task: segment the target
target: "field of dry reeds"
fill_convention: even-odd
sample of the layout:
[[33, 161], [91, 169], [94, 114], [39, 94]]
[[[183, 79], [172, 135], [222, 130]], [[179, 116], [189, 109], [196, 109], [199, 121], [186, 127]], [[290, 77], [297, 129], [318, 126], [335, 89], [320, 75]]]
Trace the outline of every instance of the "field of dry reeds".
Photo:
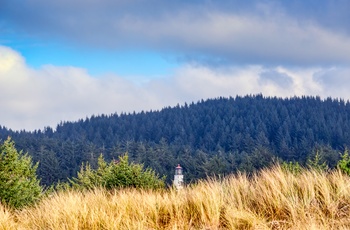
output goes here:
[[146, 191], [130, 189], [108, 192], [102, 189], [84, 192], [74, 191], [64, 191], [53, 194], [43, 200], [35, 206], [16, 211], [0, 206], [0, 229], [7, 229], [350, 229], [350, 178], [339, 171], [325, 172], [314, 170], [304, 170], [299, 174], [294, 174], [284, 171], [279, 165], [270, 169], [266, 169], [249, 176], [242, 174], [228, 177], [224, 179], [209, 179], [190, 186], [180, 191], [171, 190], [155, 191]]

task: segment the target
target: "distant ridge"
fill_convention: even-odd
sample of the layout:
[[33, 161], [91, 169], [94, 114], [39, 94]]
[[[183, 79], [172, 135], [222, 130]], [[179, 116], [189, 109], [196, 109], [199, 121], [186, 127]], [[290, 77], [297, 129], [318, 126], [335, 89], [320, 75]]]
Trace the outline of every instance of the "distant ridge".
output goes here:
[[[18, 146], [31, 154], [35, 160], [42, 162], [39, 170], [44, 176], [43, 182], [49, 184], [59, 179], [63, 180], [67, 177], [74, 175], [82, 162], [87, 161], [94, 163], [99, 154], [103, 153], [108, 160], [114, 158], [128, 150], [131, 159], [151, 167], [161, 174], [165, 174], [171, 178], [174, 167], [180, 162], [188, 174], [186, 178], [190, 180], [203, 177], [207, 174], [224, 174], [241, 170], [251, 171], [271, 164], [274, 160], [279, 159], [290, 161], [298, 161], [302, 164], [317, 151], [322, 155], [322, 159], [328, 163], [330, 167], [334, 167], [339, 157], [339, 152], [350, 146], [350, 103], [341, 99], [328, 98], [323, 100], [319, 97], [309, 96], [286, 98], [266, 97], [260, 94], [240, 97], [220, 97], [172, 107], [167, 107], [159, 111], [154, 111], [126, 114], [118, 114], [94, 116], [74, 122], [64, 122], [58, 125], [55, 131], [50, 128], [32, 133], [26, 132], [12, 132], [3, 127], [0, 130], [0, 136], [3, 140], [8, 136], [12, 136]], [[45, 170], [52, 171], [49, 179]]]

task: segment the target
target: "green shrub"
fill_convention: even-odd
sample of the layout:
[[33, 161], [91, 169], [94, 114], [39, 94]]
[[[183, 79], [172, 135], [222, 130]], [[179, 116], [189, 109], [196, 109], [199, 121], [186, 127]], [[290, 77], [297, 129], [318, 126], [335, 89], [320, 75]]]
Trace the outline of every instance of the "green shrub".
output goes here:
[[143, 165], [139, 164], [129, 163], [127, 154], [123, 155], [125, 156], [119, 157], [119, 161], [111, 161], [110, 163], [106, 163], [101, 154], [98, 160], [98, 168], [95, 170], [91, 168], [90, 164], [86, 163], [84, 166], [83, 164], [79, 173], [78, 171], [78, 176], [70, 181], [73, 187], [73, 188], [84, 189], [92, 189], [96, 187], [103, 187], [108, 189], [119, 188], [124, 188], [129, 187], [147, 189], [157, 189], [165, 187], [165, 178], [160, 178], [153, 170], [148, 168], [144, 170]]
[[17, 151], [15, 147], [14, 143], [9, 137], [0, 147], [0, 199], [1, 203], [13, 208], [22, 208], [22, 207], [33, 203], [39, 199], [42, 194], [42, 188], [40, 185], [40, 180], [37, 179], [36, 171], [38, 166], [38, 164], [33, 165], [30, 156]]
[[341, 155], [341, 160], [339, 160], [338, 164], [338, 168], [343, 172], [348, 175], [350, 175], [350, 157], [348, 153], [348, 150], [345, 150], [344, 154]]
[[302, 172], [302, 168], [298, 162], [294, 162], [290, 161], [290, 162], [286, 163], [288, 162], [283, 162], [281, 166], [284, 171], [289, 172], [295, 175], [300, 174]]
[[323, 161], [322, 163], [322, 157], [320, 155], [318, 151], [317, 151], [314, 156], [313, 159], [309, 158], [307, 162], [307, 166], [310, 170], [311, 169], [319, 171], [328, 171], [329, 169], [328, 165], [327, 165], [326, 161]]

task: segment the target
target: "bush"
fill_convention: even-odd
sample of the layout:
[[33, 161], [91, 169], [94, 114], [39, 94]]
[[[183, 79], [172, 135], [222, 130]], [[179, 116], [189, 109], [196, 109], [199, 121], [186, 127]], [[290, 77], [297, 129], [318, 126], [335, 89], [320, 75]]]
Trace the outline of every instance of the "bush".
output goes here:
[[285, 172], [289, 172], [293, 174], [294, 175], [296, 175], [301, 174], [302, 170], [302, 168], [298, 162], [294, 162], [290, 161], [291, 162], [286, 163], [288, 162], [283, 162], [281, 166], [282, 168]]
[[123, 155], [125, 156], [119, 157], [119, 161], [111, 161], [110, 163], [106, 163], [101, 155], [98, 160], [98, 166], [97, 170], [91, 169], [90, 164], [86, 163], [84, 166], [83, 164], [79, 173], [78, 171], [78, 176], [70, 181], [73, 187], [73, 188], [84, 189], [92, 189], [96, 187], [103, 187], [108, 189], [119, 188], [124, 188], [129, 187], [147, 189], [159, 189], [165, 187], [165, 177], [161, 178], [151, 169], [148, 168], [144, 170], [143, 165], [139, 164], [129, 163], [127, 154]]
[[348, 175], [350, 175], [350, 157], [348, 153], [348, 150], [345, 150], [344, 154], [341, 155], [341, 160], [339, 160], [338, 164], [338, 168], [344, 173]]
[[327, 165], [326, 161], [322, 161], [322, 157], [320, 155], [318, 151], [317, 151], [314, 156], [313, 159], [309, 158], [307, 163], [307, 167], [310, 169], [312, 169], [318, 171], [328, 171], [329, 169], [328, 165]]
[[13, 208], [22, 208], [22, 207], [33, 203], [39, 199], [42, 193], [42, 188], [40, 185], [40, 180], [37, 179], [36, 171], [38, 166], [38, 164], [33, 165], [32, 162], [31, 157], [16, 150], [14, 142], [9, 138], [0, 146], [0, 202]]

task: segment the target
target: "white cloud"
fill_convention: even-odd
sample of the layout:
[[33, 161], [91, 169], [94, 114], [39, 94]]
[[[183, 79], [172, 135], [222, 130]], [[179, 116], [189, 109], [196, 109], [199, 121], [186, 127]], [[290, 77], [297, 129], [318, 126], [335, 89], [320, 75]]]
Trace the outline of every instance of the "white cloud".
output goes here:
[[[242, 95], [262, 93], [266, 96], [280, 96], [285, 97], [297, 95], [297, 96], [306, 95], [314, 95], [322, 93], [322, 89], [312, 80], [313, 74], [318, 69], [292, 70], [288, 70], [280, 67], [274, 68], [268, 68], [261, 66], [250, 66], [230, 68], [220, 69], [212, 69], [202, 66], [196, 67], [192, 66], [188, 66], [181, 69], [177, 75], [178, 87], [193, 97], [202, 98], [210, 97]], [[266, 81], [264, 79], [269, 72], [279, 73], [283, 78], [285, 74], [290, 77], [289, 85], [281, 85], [278, 79], [270, 79]]]
[[92, 77], [83, 69], [71, 67], [44, 66], [39, 69], [32, 69], [26, 65], [25, 61], [20, 54], [9, 48], [0, 46], [0, 125], [17, 130], [24, 129], [30, 130], [41, 129], [45, 126], [55, 127], [60, 121], [75, 120], [94, 114], [110, 114], [116, 112], [128, 112], [160, 109], [166, 106], [173, 106], [179, 103], [197, 101], [201, 99], [212, 98], [222, 96], [231, 96], [262, 93], [266, 96], [280, 96], [285, 97], [307, 95], [319, 95], [323, 97], [332, 96], [350, 99], [350, 92], [347, 88], [350, 82], [350, 68], [339, 67], [327, 68], [296, 68], [253, 66], [214, 68], [200, 65], [184, 65], [178, 68], [173, 76], [158, 79], [154, 79], [142, 84], [138, 84], [121, 77], [113, 75], [96, 78]]
[[89, 76], [85, 70], [72, 67], [65, 67], [45, 66], [38, 70], [31, 69], [25, 63], [23, 59], [17, 52], [5, 47], [0, 47], [0, 91], [2, 95], [0, 98], [0, 124], [15, 129], [38, 129], [48, 125], [53, 126], [63, 120], [75, 120], [92, 114], [111, 113], [118, 111], [128, 111], [146, 109], [150, 109], [150, 104], [157, 107], [157, 101], [147, 101], [148, 96], [141, 88], [126, 80], [116, 76], [106, 77], [99, 79]]

